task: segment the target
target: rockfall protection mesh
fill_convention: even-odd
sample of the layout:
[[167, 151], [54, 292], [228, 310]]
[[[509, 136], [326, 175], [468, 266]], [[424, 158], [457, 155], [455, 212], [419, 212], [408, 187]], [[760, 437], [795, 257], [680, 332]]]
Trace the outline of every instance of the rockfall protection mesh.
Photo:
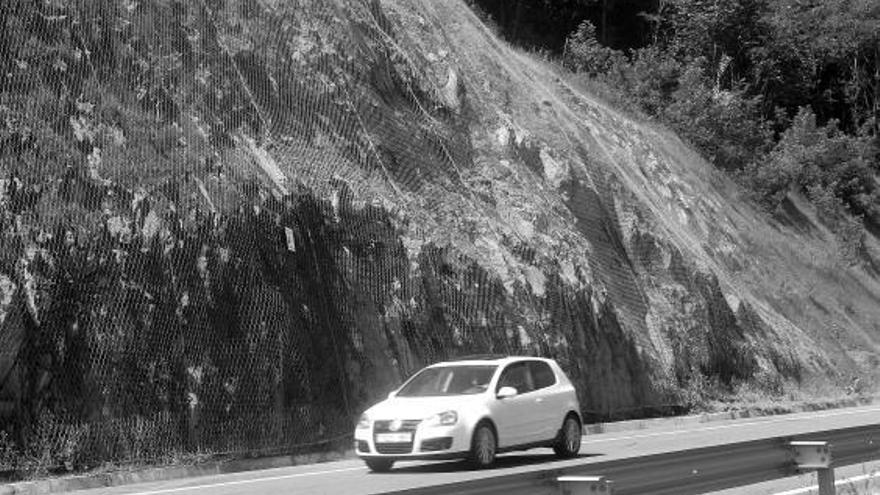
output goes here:
[[[590, 238], [596, 281], [566, 255], [546, 253], [524, 229], [512, 229], [495, 202], [528, 203], [512, 185], [539, 181], [540, 153], [511, 135], [497, 178], [475, 174], [476, 146], [468, 125], [475, 117], [455, 73], [450, 70], [445, 86], [422, 72], [395, 24], [375, 1], [295, 0], [4, 0], [0, 5], [0, 469], [8, 475], [52, 469], [80, 469], [106, 462], [163, 462], [189, 455], [293, 452], [319, 445], [347, 445], [357, 413], [421, 366], [453, 355], [486, 352], [547, 355], [558, 359], [574, 379], [589, 418], [626, 417], [672, 407], [652, 383], [649, 359], [621, 327], [644, 327], [646, 301], [634, 277], [634, 264], [649, 267], [667, 246], [648, 238], [639, 259], [628, 260], [610, 197], [602, 198], [581, 179], [568, 182], [563, 200], [542, 198], [539, 224], [566, 208], [579, 234]], [[717, 332], [709, 343], [680, 343], [681, 381], [695, 366], [728, 380], [755, 367], [738, 334]], [[700, 295], [699, 310], [734, 319], [713, 280], [696, 278], [677, 252], [680, 282]]]

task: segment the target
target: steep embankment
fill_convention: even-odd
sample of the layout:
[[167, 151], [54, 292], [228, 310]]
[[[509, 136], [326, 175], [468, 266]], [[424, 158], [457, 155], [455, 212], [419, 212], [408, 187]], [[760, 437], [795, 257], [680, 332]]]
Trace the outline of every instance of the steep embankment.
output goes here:
[[[875, 271], [848, 267], [838, 259], [836, 241], [794, 197], [785, 212], [774, 219], [753, 209], [726, 177], [716, 172], [675, 137], [621, 115], [578, 89], [557, 71], [498, 42], [467, 10], [451, 2], [426, 2], [415, 7], [402, 2], [388, 13], [403, 27], [397, 47], [413, 65], [425, 68], [428, 81], [447, 82], [438, 93], [449, 95], [450, 69], [466, 89], [475, 162], [461, 175], [488, 179], [501, 186], [489, 191], [488, 218], [497, 217], [496, 228], [522, 242], [516, 228], [524, 222], [535, 228], [524, 241], [539, 254], [582, 269], [595, 299], [613, 306], [626, 333], [656, 372], [658, 361], [664, 377], [674, 377], [680, 383], [694, 368], [725, 382], [737, 376], [770, 381], [812, 372], [857, 373], [857, 365], [876, 369], [878, 288]], [[540, 246], [541, 235], [561, 233], [556, 224], [541, 224], [545, 217], [531, 205], [545, 205], [577, 240], [560, 237]], [[508, 274], [522, 273], [534, 299], [542, 298], [526, 268], [515, 266]], [[512, 168], [516, 177], [498, 180], [498, 169]], [[578, 259], [578, 241], [586, 241], [586, 260]], [[504, 202], [513, 190], [530, 199]], [[481, 192], [479, 181], [470, 188]]]
[[535, 353], [556, 357], [576, 380], [585, 411], [593, 417], [641, 415], [672, 405], [681, 408], [712, 383], [728, 390], [743, 382], [779, 394], [783, 384], [818, 376], [840, 381], [877, 365], [880, 314], [878, 273], [838, 262], [834, 237], [793, 197], [786, 213], [773, 220], [748, 204], [734, 185], [670, 133], [609, 109], [552, 67], [500, 43], [459, 0], [286, 2], [238, 0], [196, 2], [103, 0], [68, 7], [18, 1], [4, 4], [3, 58], [2, 253], [0, 268], [0, 392], [14, 448], [46, 448], [52, 461], [81, 466], [97, 461], [154, 458], [175, 452], [275, 450], [347, 434], [354, 415], [420, 365], [453, 355], [480, 352]]

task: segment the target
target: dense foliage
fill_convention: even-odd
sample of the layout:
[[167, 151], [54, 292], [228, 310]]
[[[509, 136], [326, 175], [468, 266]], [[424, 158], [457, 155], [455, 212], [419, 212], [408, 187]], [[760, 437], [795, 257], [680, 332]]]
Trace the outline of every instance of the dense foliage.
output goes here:
[[[717, 167], [733, 173], [758, 194], [757, 201], [776, 208], [788, 192], [802, 192], [818, 206], [823, 215], [866, 222], [870, 228], [880, 225], [878, 137], [880, 126], [880, 3], [869, 1], [734, 0], [725, 3], [707, 0], [663, 0], [643, 3], [641, 12], [626, 11], [621, 2], [563, 2], [554, 5], [568, 14], [554, 13], [556, 18], [580, 17], [580, 24], [570, 32], [560, 51], [564, 64], [574, 71], [606, 81], [631, 107], [666, 122], [703, 152]], [[605, 34], [615, 28], [596, 24], [597, 16], [607, 22], [639, 27], [641, 32], [630, 32], [626, 40], [608, 40]], [[489, 12], [497, 11], [491, 1], [478, 2]], [[626, 13], [648, 22], [634, 24], [632, 19], [622, 20]], [[501, 23], [508, 37], [520, 31]], [[534, 36], [515, 40], [527, 44]], [[526, 3], [533, 7], [544, 2], [536, 0]], [[616, 48], [623, 46], [633, 47], [625, 51]]]
[[597, 37], [603, 44], [617, 49], [630, 48], [644, 45], [651, 37], [652, 16], [642, 14], [657, 9], [657, 0], [467, 0], [496, 25], [504, 36], [518, 43], [540, 47], [555, 51], [561, 51], [566, 41], [566, 34], [576, 29], [584, 19], [597, 27]]

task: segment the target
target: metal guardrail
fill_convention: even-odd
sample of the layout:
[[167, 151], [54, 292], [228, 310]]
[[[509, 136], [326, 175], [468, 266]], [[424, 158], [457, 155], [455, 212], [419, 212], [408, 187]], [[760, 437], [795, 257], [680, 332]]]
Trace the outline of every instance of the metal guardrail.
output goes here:
[[833, 467], [880, 460], [880, 424], [870, 425], [822, 431], [793, 436], [789, 435], [646, 456], [606, 461], [591, 460], [572, 466], [505, 475], [392, 492], [396, 495], [445, 495], [451, 493], [462, 495], [557, 495], [561, 492], [557, 478], [564, 476], [601, 476], [614, 482], [614, 495], [694, 495], [796, 475], [798, 470], [791, 441], [824, 441], [834, 447]]
[[793, 441], [789, 445], [792, 451], [797, 468], [802, 471], [807, 470], [816, 470], [818, 478], [819, 495], [835, 495], [834, 472], [832, 454], [831, 448], [828, 442], [822, 441]]

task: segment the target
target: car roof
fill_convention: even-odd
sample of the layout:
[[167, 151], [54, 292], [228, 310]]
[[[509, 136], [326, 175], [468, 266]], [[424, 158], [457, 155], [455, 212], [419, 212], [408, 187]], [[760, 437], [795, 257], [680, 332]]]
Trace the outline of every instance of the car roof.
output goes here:
[[499, 354], [483, 354], [481, 355], [472, 355], [455, 358], [433, 364], [431, 367], [447, 366], [467, 364], [480, 365], [504, 365], [513, 362], [523, 360], [530, 360], [551, 361], [550, 359], [534, 356], [515, 356]]

